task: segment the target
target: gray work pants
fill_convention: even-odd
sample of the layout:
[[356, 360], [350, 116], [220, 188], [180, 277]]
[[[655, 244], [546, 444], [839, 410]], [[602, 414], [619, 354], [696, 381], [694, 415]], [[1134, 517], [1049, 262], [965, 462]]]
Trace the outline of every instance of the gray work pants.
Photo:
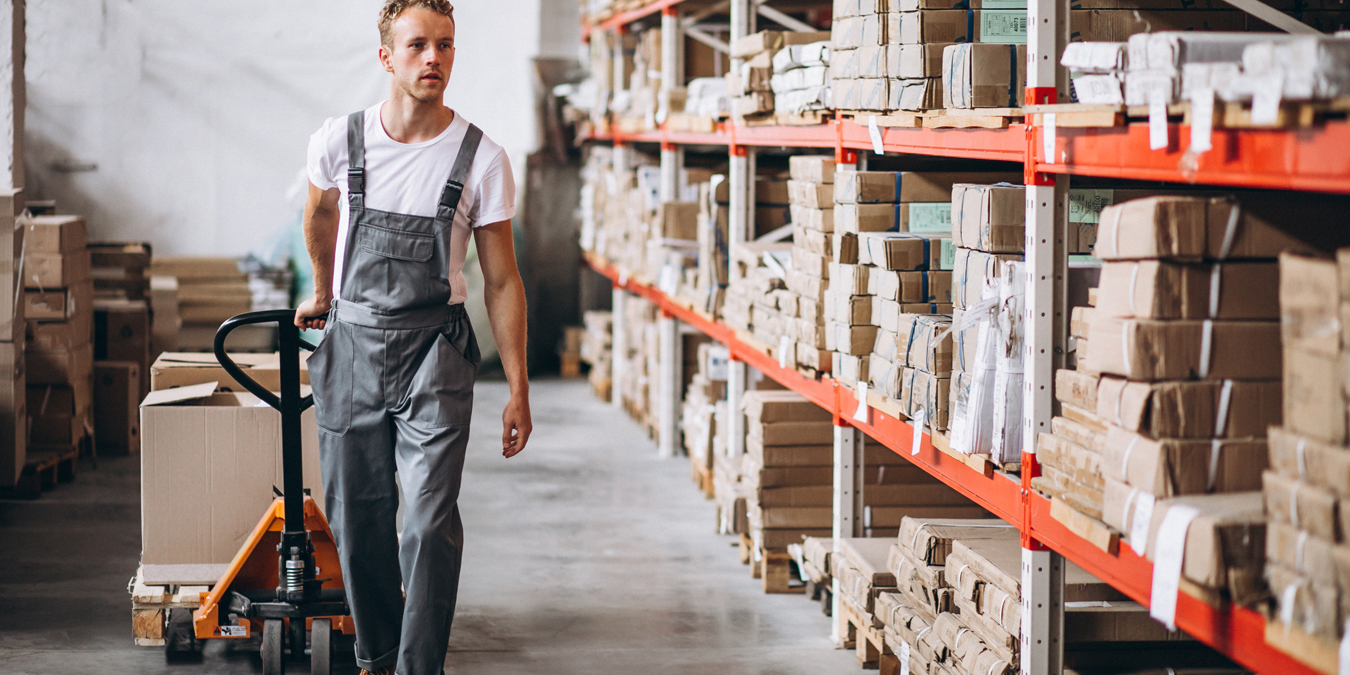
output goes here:
[[[356, 629], [356, 654], [359, 667], [373, 671], [397, 662], [399, 675], [443, 673], [460, 572], [463, 532], [457, 502], [465, 456], [479, 354], [472, 328], [461, 306], [445, 324], [409, 329], [376, 328], [334, 319], [309, 363], [315, 397], [327, 515], [338, 546], [344, 581]], [[394, 530], [398, 503], [395, 470], [402, 488], [405, 508], [401, 545]]]

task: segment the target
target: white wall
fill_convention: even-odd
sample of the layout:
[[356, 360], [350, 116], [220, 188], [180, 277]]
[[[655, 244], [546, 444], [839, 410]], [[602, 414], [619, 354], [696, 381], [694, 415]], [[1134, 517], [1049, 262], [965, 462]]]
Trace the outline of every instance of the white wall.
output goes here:
[[[55, 198], [62, 210], [87, 215], [93, 239], [153, 241], [157, 254], [240, 255], [295, 219], [296, 209], [285, 197], [303, 167], [308, 137], [323, 121], [370, 105], [387, 96], [387, 76], [378, 65], [377, 0], [30, 0], [27, 13], [27, 188], [31, 198]], [[456, 3], [457, 60], [446, 99], [508, 150], [518, 178], [536, 141], [530, 60], [545, 39], [551, 56], [575, 42], [576, 0], [461, 0]], [[541, 30], [541, 1], [555, 24]]]

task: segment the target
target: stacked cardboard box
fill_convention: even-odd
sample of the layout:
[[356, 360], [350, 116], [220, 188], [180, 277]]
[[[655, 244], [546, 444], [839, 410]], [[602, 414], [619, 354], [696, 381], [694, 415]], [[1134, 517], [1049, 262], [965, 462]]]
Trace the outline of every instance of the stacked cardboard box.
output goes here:
[[807, 111], [817, 111], [832, 108], [829, 68], [830, 60], [830, 41], [821, 41], [813, 43], [783, 47], [772, 59], [773, 73], [770, 83], [774, 95], [776, 112], [782, 114], [798, 114]]
[[792, 363], [811, 376], [831, 369], [830, 354], [826, 351], [824, 297], [828, 282], [828, 268], [833, 259], [831, 236], [834, 230], [833, 189], [835, 163], [831, 157], [804, 155], [790, 158], [790, 179], [791, 219], [793, 227], [792, 267], [788, 272], [786, 281], [787, 289], [796, 295], [795, 316], [786, 321], [788, 330], [780, 337], [781, 363]]
[[659, 363], [659, 334], [657, 321], [659, 314], [655, 305], [636, 297], [629, 297], [624, 304], [625, 320], [625, 354], [614, 353], [613, 358], [625, 361], [621, 371], [621, 381], [614, 383], [626, 411], [646, 427], [650, 436], [655, 433], [656, 418], [654, 414]]
[[584, 312], [583, 321], [586, 330], [581, 347], [581, 359], [591, 367], [588, 378], [595, 393], [602, 400], [608, 401], [610, 397], [612, 369], [612, 313], [607, 311], [592, 310]]
[[95, 296], [99, 298], [109, 298], [138, 300], [147, 299], [150, 292], [150, 278], [147, 273], [152, 257], [152, 245], [147, 242], [93, 242], [89, 244]]
[[1269, 428], [1269, 469], [1263, 478], [1267, 517], [1266, 576], [1287, 636], [1290, 628], [1331, 641], [1343, 635], [1341, 617], [1346, 615], [1350, 596], [1350, 583], [1344, 573], [1350, 561], [1346, 522], [1350, 493], [1350, 453], [1347, 449], [1347, 411], [1345, 363], [1350, 321], [1350, 249], [1340, 249], [1335, 259], [1288, 254], [1279, 259], [1279, 289], [1283, 352], [1283, 425]]
[[79, 448], [93, 427], [93, 389], [94, 333], [93, 288], [85, 222], [77, 216], [40, 216], [30, 219], [24, 245], [25, 316], [27, 320], [26, 378], [30, 429], [29, 443], [31, 450], [68, 453]]
[[780, 338], [789, 334], [788, 321], [798, 316], [797, 295], [787, 288], [786, 276], [792, 267], [793, 243], [766, 243], [752, 242], [731, 247], [730, 278], [722, 311], [724, 320], [731, 327], [748, 333], [770, 353], [777, 356], [781, 347], [796, 351], [791, 341], [784, 347]]
[[[733, 43], [731, 53], [733, 58], [743, 60], [739, 68], [733, 68], [727, 73], [728, 90], [732, 98], [732, 115], [739, 120], [761, 118], [772, 115], [775, 110], [775, 56], [782, 50], [810, 45], [815, 57], [808, 58], [802, 49], [786, 57], [782, 69], [784, 73], [778, 87], [786, 94], [790, 91], [815, 91], [814, 106], [824, 107], [822, 87], [828, 84], [826, 68], [829, 52], [816, 45], [830, 40], [829, 33], [763, 31], [738, 39]], [[802, 81], [788, 81], [786, 73], [792, 63], [815, 66], [809, 83], [804, 76], [794, 76]], [[796, 102], [785, 98], [785, 103]]]
[[685, 391], [681, 422], [685, 450], [689, 456], [695, 481], [710, 498], [713, 494], [712, 477], [716, 452], [714, 440], [719, 434], [717, 406], [725, 406], [726, 383], [728, 375], [729, 353], [725, 346], [708, 343], [698, 345], [696, 352], [697, 369]]
[[[888, 552], [894, 541], [893, 537], [877, 538], [846, 538], [838, 540], [838, 552], [830, 557], [832, 577], [839, 580], [840, 600], [845, 609], [837, 618], [840, 636], [847, 636], [851, 617], [855, 626], [870, 626], [877, 606], [877, 598], [883, 593], [897, 593], [894, 571], [888, 568]], [[854, 635], [856, 640], [865, 640], [864, 636]]]
[[24, 239], [27, 228], [20, 215], [25, 205], [21, 190], [0, 190], [0, 488], [10, 488], [18, 483], [27, 460], [28, 425], [26, 404], [24, 299], [21, 294], [20, 263], [24, 248]]
[[178, 306], [178, 285], [176, 277], [166, 276], [151, 276], [149, 298], [152, 320], [152, 346], [151, 353], [153, 359], [165, 352], [177, 351], [182, 322]]
[[[252, 293], [249, 286], [248, 275], [239, 268], [238, 261], [231, 258], [184, 257], [156, 257], [151, 264], [151, 276], [171, 276], [177, 279], [179, 313], [182, 323], [179, 339], [181, 349], [189, 351], [209, 351], [213, 349], [215, 334], [221, 323], [233, 316], [252, 311]], [[271, 351], [275, 349], [275, 325], [258, 324], [237, 329], [231, 334], [230, 347], [232, 351]]]
[[831, 538], [807, 537], [800, 543], [789, 544], [788, 551], [796, 562], [809, 599], [820, 601], [823, 612], [828, 616], [832, 613], [832, 587], [833, 572], [832, 560], [834, 544]]

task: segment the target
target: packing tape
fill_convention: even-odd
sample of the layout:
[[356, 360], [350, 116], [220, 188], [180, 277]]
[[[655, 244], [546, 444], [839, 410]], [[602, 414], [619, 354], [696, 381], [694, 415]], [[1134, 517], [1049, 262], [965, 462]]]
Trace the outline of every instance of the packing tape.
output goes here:
[[1112, 254], [1116, 257], [1121, 257], [1120, 234], [1121, 229], [1120, 225], [1122, 211], [1121, 207], [1117, 206], [1113, 210], [1112, 226], [1113, 248]]
[[956, 650], [960, 651], [960, 643], [961, 639], [965, 633], [971, 632], [969, 628], [961, 627], [958, 631], [954, 639], [954, 646]]
[[1228, 258], [1234, 245], [1241, 214], [1240, 211], [1240, 205], [1235, 201], [1230, 201], [1232, 206], [1226, 226], [1225, 233], [1218, 258], [1223, 261]]
[[1212, 266], [1210, 280], [1208, 315], [1209, 319], [1214, 319], [1218, 318], [1219, 303], [1221, 288], [1222, 264], [1216, 263]]
[[1139, 316], [1136, 307], [1136, 286], [1138, 277], [1140, 270], [1140, 263], [1135, 262], [1132, 268], [1128, 296], [1128, 304], [1131, 316]]
[[1280, 621], [1284, 624], [1286, 632], [1288, 631], [1293, 622], [1295, 605], [1298, 591], [1307, 581], [1300, 578], [1286, 586], [1281, 593], [1279, 612]]
[[1297, 529], [1301, 529], [1298, 511], [1297, 494], [1302, 483], [1296, 480], [1291, 489], [1289, 499], [1290, 520], [1293, 527]]
[[1231, 404], [1233, 381], [1229, 379], [1225, 379], [1221, 388], [1217, 414], [1213, 436], [1221, 438], [1226, 436], [1225, 430]]
[[999, 611], [999, 620], [1001, 624], [1004, 620], [1007, 602], [1010, 600], [1011, 596], [1005, 592], [1003, 598], [1000, 602]]
[[1215, 488], [1219, 460], [1222, 441], [1216, 438], [1211, 440], [1211, 446], [1208, 466], [1207, 487], [1207, 492], [1213, 492]]
[[1296, 446], [1296, 459], [1300, 479], [1307, 480], [1308, 474], [1306, 465], [1305, 450], [1307, 438], [1300, 438]]
[[1305, 572], [1305, 549], [1308, 533], [1305, 531], [1299, 530], [1296, 546], [1296, 569], [1300, 572]]
[[1206, 319], [1202, 325], [1202, 334], [1200, 354], [1199, 375], [1202, 379], [1208, 378], [1210, 372], [1213, 347], [1213, 321]]
[[1001, 673], [1005, 671], [1008, 665], [1007, 662], [1000, 659], [991, 665], [986, 675], [993, 675], [996, 673]]
[[1128, 468], [1129, 460], [1139, 440], [1140, 436], [1136, 435], [1131, 438], [1122, 457], [1120, 472], [1122, 481], [1128, 482]]
[[1136, 498], [1140, 492], [1138, 488], [1132, 488], [1124, 503], [1121, 518], [1122, 529], [1128, 532], [1131, 528], [1130, 516], [1131, 508]]
[[957, 589], [961, 589], [961, 581], [963, 577], [963, 573], [969, 568], [968, 564], [960, 566], [957, 572], [955, 585]]
[[1200, 513], [1198, 509], [1185, 505], [1177, 504], [1168, 509], [1159, 528], [1155, 544], [1154, 561], [1150, 599], [1150, 616], [1166, 625], [1169, 630], [1176, 630], [1175, 615], [1187, 535], [1190, 524]]
[[1115, 418], [1117, 426], [1125, 427], [1123, 420], [1123, 409], [1124, 387], [1128, 385], [1127, 381], [1121, 388], [1117, 394], [1115, 409]]

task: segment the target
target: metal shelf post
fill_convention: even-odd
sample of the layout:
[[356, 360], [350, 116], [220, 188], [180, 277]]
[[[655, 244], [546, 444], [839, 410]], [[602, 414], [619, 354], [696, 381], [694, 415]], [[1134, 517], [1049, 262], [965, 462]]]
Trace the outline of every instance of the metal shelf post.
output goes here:
[[[865, 442], [863, 433], [853, 426], [842, 425], [835, 421], [833, 442], [834, 451], [833, 464], [833, 504], [832, 531], [834, 556], [841, 555], [841, 539], [861, 536], [863, 519], [864, 452]], [[842, 644], [844, 636], [840, 634], [838, 617], [842, 616], [840, 605], [842, 596], [840, 592], [838, 577], [832, 579], [832, 616], [837, 618], [832, 623], [832, 639], [835, 644]]]

